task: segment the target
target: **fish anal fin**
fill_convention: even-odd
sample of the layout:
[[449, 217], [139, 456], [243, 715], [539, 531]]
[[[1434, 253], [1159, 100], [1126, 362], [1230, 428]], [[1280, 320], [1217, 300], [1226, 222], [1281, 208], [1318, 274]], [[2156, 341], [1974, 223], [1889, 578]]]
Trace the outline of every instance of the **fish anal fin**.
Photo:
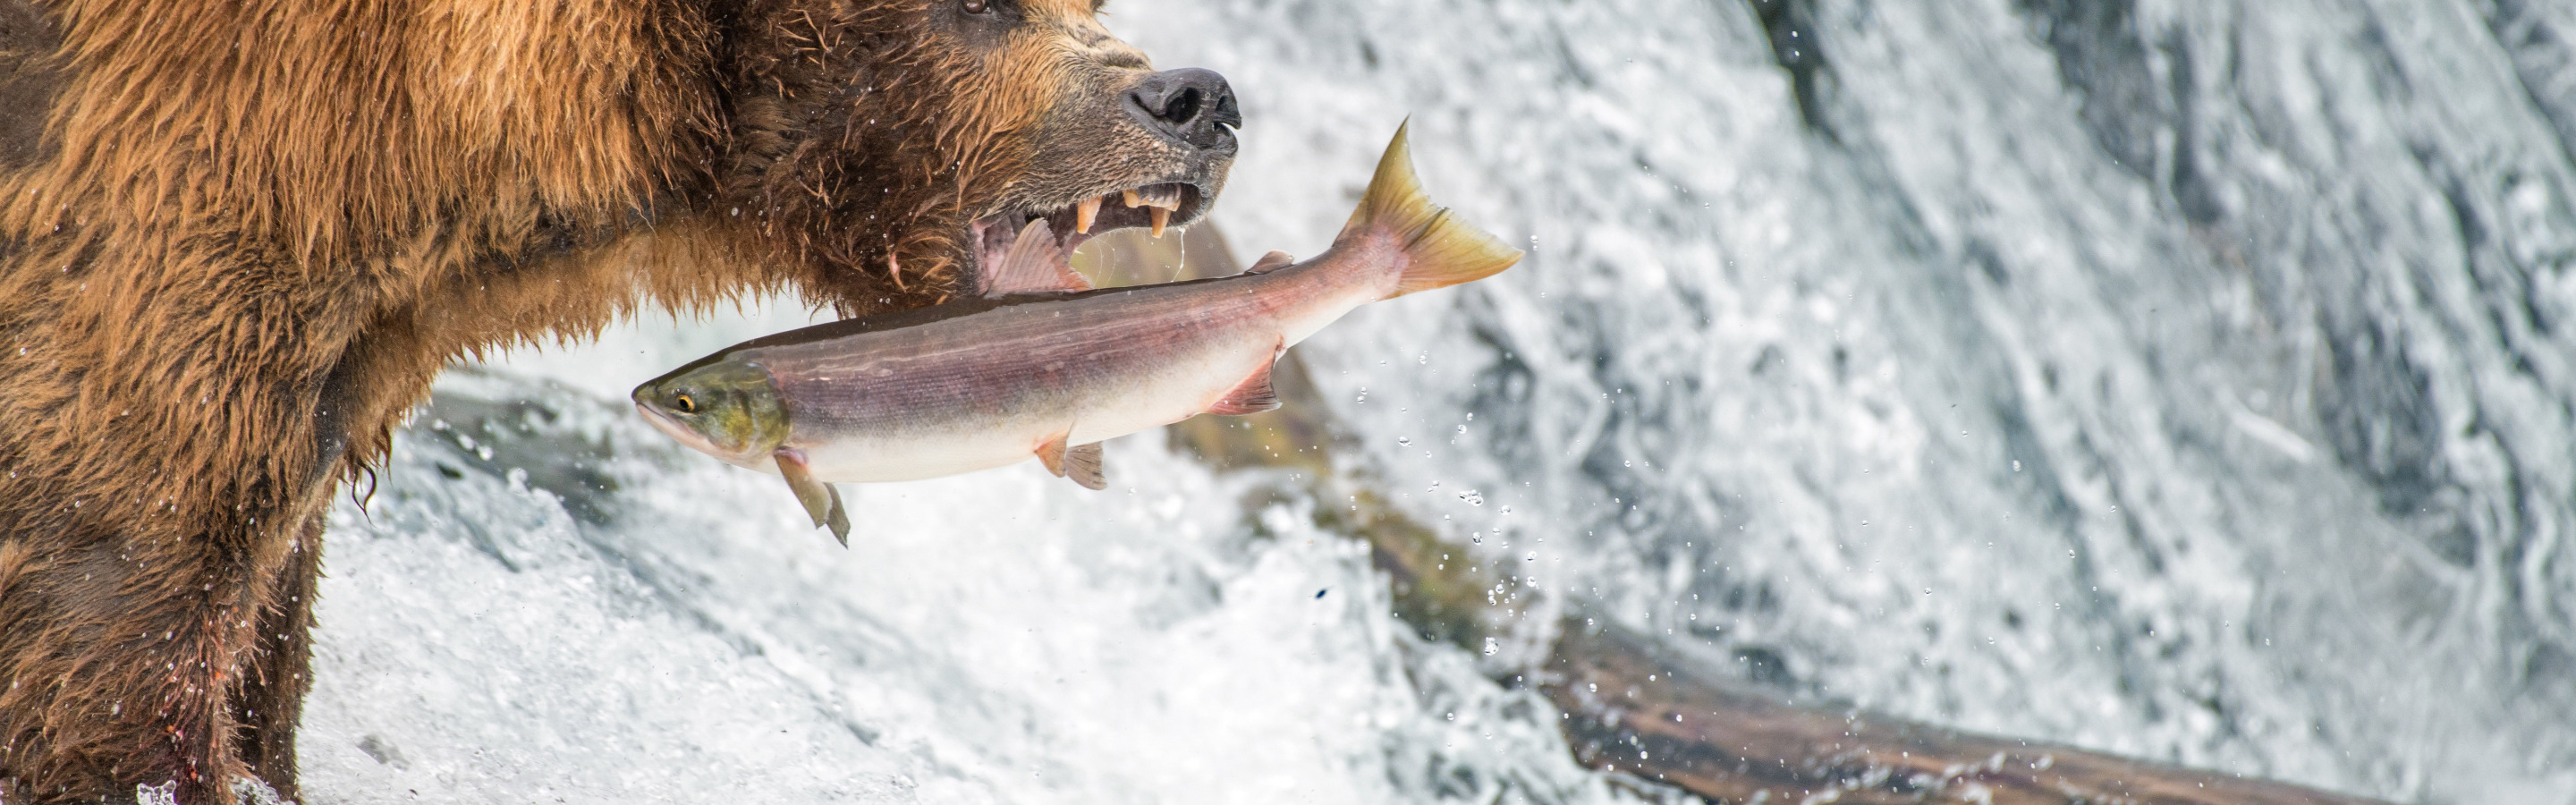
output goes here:
[[1068, 444], [1069, 432], [1055, 435], [1036, 449], [1037, 457], [1050, 473], [1058, 477], [1067, 476], [1066, 461], [1069, 450]]
[[981, 294], [990, 297], [1019, 293], [1091, 290], [1089, 282], [1071, 268], [1070, 260], [1060, 247], [1046, 219], [1032, 220], [1021, 230], [995, 266], [986, 267]]
[[1064, 475], [1083, 487], [1096, 491], [1105, 489], [1106, 484], [1102, 443], [1096, 442], [1069, 448], [1064, 455]]
[[1264, 361], [1254, 373], [1207, 409], [1208, 413], [1230, 416], [1237, 416], [1269, 411], [1279, 408], [1281, 403], [1273, 386], [1273, 374], [1276, 352], [1272, 359]]
[[1283, 251], [1274, 250], [1267, 253], [1242, 273], [1255, 275], [1268, 273], [1293, 264], [1294, 260], [1293, 256]]
[[779, 471], [816, 527], [830, 526], [835, 536], [846, 546], [849, 527], [848, 516], [836, 489], [816, 479], [801, 452], [786, 447], [773, 451], [773, 458]]

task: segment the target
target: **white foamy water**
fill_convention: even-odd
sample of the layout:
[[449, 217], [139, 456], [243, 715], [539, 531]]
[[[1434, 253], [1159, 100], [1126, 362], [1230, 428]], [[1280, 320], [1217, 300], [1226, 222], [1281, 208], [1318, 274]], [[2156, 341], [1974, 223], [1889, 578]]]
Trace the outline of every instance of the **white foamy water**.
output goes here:
[[[1850, 2], [1796, 4], [1773, 41], [1751, 2], [1117, 0], [1110, 23], [1165, 64], [1218, 68], [1244, 98], [1243, 156], [1217, 216], [1240, 249], [1314, 253], [1348, 213], [1385, 138], [1406, 115], [1432, 195], [1534, 252], [1525, 265], [1485, 283], [1369, 307], [1298, 348], [1387, 493], [1485, 559], [1516, 558], [1546, 593], [1545, 613], [1577, 606], [1772, 668], [1798, 689], [1941, 723], [2425, 803], [2576, 803], [2576, 336], [2570, 132], [2576, 134], [2576, 12], [2512, 2], [2178, 3]], [[1488, 683], [1475, 656], [1408, 637], [1359, 546], [1313, 529], [1303, 502], [1246, 504], [1255, 480], [1213, 475], [1144, 434], [1110, 444], [1111, 490], [1093, 494], [1027, 466], [932, 482], [844, 488], [859, 522], [847, 551], [805, 525], [781, 483], [668, 446], [622, 404], [628, 386], [734, 340], [804, 322], [792, 309], [710, 323], [645, 322], [584, 348], [525, 354], [443, 383], [440, 404], [403, 438], [370, 507], [342, 506], [327, 544], [317, 676], [302, 745], [311, 802], [1601, 802], [1642, 795], [1572, 764], [1544, 701]]]

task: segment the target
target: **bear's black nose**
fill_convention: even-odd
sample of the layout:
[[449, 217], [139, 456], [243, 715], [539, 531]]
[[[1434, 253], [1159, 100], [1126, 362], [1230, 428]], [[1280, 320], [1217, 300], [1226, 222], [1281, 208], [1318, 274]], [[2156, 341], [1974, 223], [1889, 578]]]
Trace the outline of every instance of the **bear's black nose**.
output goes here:
[[1234, 94], [1225, 78], [1213, 71], [1197, 67], [1159, 72], [1147, 76], [1127, 94], [1127, 105], [1143, 126], [1170, 141], [1201, 149], [1233, 151], [1236, 143], [1231, 129], [1240, 127], [1242, 120]]

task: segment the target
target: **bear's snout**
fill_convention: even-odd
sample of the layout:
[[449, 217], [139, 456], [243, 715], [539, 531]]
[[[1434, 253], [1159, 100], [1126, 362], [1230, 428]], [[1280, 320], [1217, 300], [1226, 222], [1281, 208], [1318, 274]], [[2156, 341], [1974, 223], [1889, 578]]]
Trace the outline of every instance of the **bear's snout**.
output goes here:
[[1237, 146], [1232, 130], [1241, 127], [1242, 119], [1233, 90], [1222, 75], [1204, 68], [1187, 68], [1152, 73], [1126, 94], [1127, 109], [1149, 131], [1174, 144], [1231, 155]]

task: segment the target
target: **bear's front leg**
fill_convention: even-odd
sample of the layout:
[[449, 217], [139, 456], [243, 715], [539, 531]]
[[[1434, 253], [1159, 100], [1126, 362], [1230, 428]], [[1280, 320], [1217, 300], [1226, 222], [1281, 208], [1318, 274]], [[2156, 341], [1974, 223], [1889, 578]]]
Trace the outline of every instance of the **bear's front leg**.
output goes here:
[[[301, 544], [307, 529], [245, 516], [234, 533], [136, 526], [129, 518], [88, 516], [121, 502], [61, 497], [59, 507], [8, 530], [0, 551], [0, 680], [0, 774], [9, 804], [118, 801], [135, 798], [137, 787], [170, 785], [179, 802], [232, 805], [232, 782], [268, 757], [246, 754], [244, 706], [299, 697], [302, 679], [252, 680], [256, 668], [302, 674], [301, 641], [262, 640], [261, 625], [302, 620], [301, 612], [276, 599], [302, 564], [309, 580], [314, 545]], [[283, 648], [297, 654], [262, 663], [261, 652]], [[294, 715], [270, 704], [261, 721]]]
[[[307, 517], [301, 535], [290, 547], [287, 563], [273, 580], [254, 639], [258, 641], [235, 697], [235, 717], [242, 727], [235, 750], [257, 778], [270, 785], [282, 800], [300, 800], [295, 739], [305, 697], [311, 686], [312, 613], [319, 579], [324, 518], [317, 514]], [[328, 489], [317, 497], [328, 498]]]

